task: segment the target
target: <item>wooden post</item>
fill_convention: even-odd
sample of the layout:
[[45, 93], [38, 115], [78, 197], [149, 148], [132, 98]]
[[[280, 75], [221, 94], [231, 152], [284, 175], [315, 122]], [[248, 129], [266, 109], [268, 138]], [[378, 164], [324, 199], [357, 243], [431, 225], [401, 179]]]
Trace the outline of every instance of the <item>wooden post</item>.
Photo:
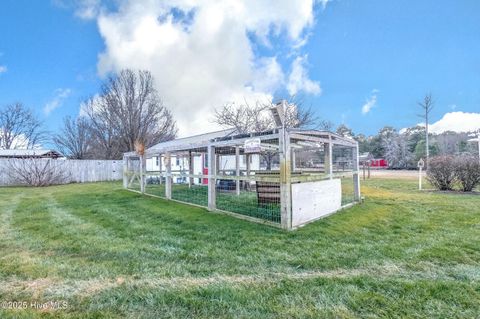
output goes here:
[[159, 177], [160, 175], [159, 180], [159, 185], [163, 184], [162, 183], [163, 176], [162, 175], [162, 155], [160, 154], [158, 154], [159, 168]]
[[280, 194], [281, 216], [281, 224], [282, 228], [288, 230], [292, 229], [292, 214], [291, 191], [291, 158], [290, 139], [288, 133], [285, 128], [279, 130], [280, 169]]
[[145, 191], [146, 173], [146, 158], [144, 154], [142, 156], [141, 154], [139, 158], [140, 160], [140, 189], [141, 193], [144, 193]]
[[[245, 154], [246, 166], [246, 176], [249, 177], [250, 175], [251, 166], [250, 163], [251, 155], [249, 154]], [[246, 190], [250, 191], [250, 179], [247, 178], [246, 185]]]
[[359, 150], [358, 143], [356, 143], [356, 145], [353, 149], [352, 153], [353, 167], [353, 174], [354, 194], [354, 200], [358, 202], [361, 200], [360, 184], [359, 167]]
[[208, 208], [211, 212], [212, 211], [216, 209], [216, 181], [215, 177], [217, 170], [217, 160], [215, 152], [215, 148], [213, 145], [209, 145], [208, 148], [208, 162], [209, 160], [208, 167]]
[[172, 184], [171, 165], [171, 155], [170, 153], [166, 153], [164, 158], [165, 160], [166, 173], [165, 190], [165, 196], [167, 199], [171, 199], [172, 197]]
[[419, 167], [419, 190], [422, 190], [422, 167]]
[[189, 175], [190, 175], [188, 179], [189, 182], [188, 183], [190, 189], [194, 183], [193, 177], [191, 175], [195, 174], [194, 173], [194, 156], [192, 155], [192, 151], [189, 151], [189, 157], [188, 161], [189, 165]]
[[218, 154], [214, 154], [215, 162], [215, 175], [220, 175], [221, 173], [221, 156]]
[[324, 145], [325, 161], [325, 172], [329, 177], [331, 180], [333, 177], [333, 147], [332, 143], [331, 136], [329, 136], [329, 143], [325, 143]]
[[124, 155], [123, 158], [123, 186], [124, 188], [128, 188], [128, 174], [127, 176], [128, 170], [128, 163], [129, 157]]
[[292, 172], [295, 172], [296, 170], [296, 152], [294, 148], [292, 151]]
[[[239, 177], [240, 175], [240, 148], [241, 147], [237, 146], [235, 148], [235, 158], [236, 176]], [[240, 181], [238, 178], [236, 181], [236, 195], [239, 196], [240, 194]]]

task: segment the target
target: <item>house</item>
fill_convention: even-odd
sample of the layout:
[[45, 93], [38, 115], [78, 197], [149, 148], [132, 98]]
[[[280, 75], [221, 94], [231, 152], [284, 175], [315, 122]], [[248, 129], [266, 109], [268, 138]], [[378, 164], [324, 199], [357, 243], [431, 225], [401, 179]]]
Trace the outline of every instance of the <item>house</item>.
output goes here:
[[0, 150], [0, 158], [44, 158], [57, 159], [64, 156], [62, 154], [54, 150], [32, 149], [9, 149], [7, 150]]
[[[192, 154], [193, 164], [193, 175], [208, 175], [208, 154]], [[171, 155], [171, 172], [179, 174], [183, 173], [187, 174], [189, 169], [189, 156], [183, 156]], [[154, 156], [152, 157], [146, 158], [146, 171], [148, 176], [148, 172], [165, 172], [166, 168], [165, 157], [161, 156]], [[235, 154], [229, 155], [222, 155], [219, 161], [219, 171], [225, 174], [231, 174], [233, 175], [236, 169]], [[252, 171], [260, 170], [261, 157], [257, 154], [254, 154], [249, 157], [250, 167]], [[239, 167], [241, 171], [246, 171], [247, 168], [246, 157], [242, 156], [240, 160]], [[182, 176], [175, 176], [173, 179], [173, 183], [187, 183], [187, 178]], [[195, 178], [192, 183], [197, 184], [207, 185], [208, 181], [206, 178]]]

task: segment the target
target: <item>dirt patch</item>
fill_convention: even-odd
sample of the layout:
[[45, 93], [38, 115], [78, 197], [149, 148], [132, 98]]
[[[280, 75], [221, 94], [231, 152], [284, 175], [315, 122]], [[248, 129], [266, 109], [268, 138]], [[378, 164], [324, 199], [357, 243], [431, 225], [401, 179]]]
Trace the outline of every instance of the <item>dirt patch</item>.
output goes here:
[[[418, 171], [416, 170], [390, 170], [384, 169], [386, 170], [371, 170], [371, 178], [376, 178], [397, 179], [418, 179]], [[363, 171], [360, 171], [360, 176], [363, 180]], [[426, 176], [425, 172], [422, 173], [423, 177], [427, 177]]]

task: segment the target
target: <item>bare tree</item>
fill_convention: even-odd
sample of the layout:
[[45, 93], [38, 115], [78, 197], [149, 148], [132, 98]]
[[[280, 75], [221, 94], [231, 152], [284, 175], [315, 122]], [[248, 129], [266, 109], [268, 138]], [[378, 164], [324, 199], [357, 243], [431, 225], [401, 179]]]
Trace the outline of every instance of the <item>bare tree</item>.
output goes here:
[[[238, 133], [256, 132], [260, 132], [276, 128], [275, 121], [269, 108], [276, 106], [271, 102], [256, 101], [254, 105], [249, 104], [245, 99], [243, 104], [238, 105], [234, 103], [229, 103], [215, 110], [213, 122], [227, 128], [235, 128]], [[302, 103], [291, 98], [287, 105], [285, 117], [285, 127], [290, 128], [300, 128], [309, 127], [316, 128], [319, 124], [319, 120], [312, 109], [303, 107]], [[266, 164], [267, 169], [271, 169], [272, 164], [277, 153], [273, 151], [265, 150], [260, 154]]]
[[332, 131], [334, 127], [334, 123], [328, 120], [320, 120], [319, 125], [318, 123], [318, 128], [319, 130], [328, 131]]
[[426, 161], [426, 167], [428, 170], [429, 156], [429, 117], [430, 113], [434, 106], [434, 102], [431, 93], [429, 93], [424, 96], [423, 101], [417, 103], [422, 108], [422, 113], [418, 116], [425, 120], [425, 129]]
[[[276, 105], [271, 102], [265, 102], [257, 101], [253, 106], [245, 100], [243, 104], [238, 105], [234, 103], [228, 103], [221, 107], [215, 110], [213, 122], [228, 128], [234, 127], [240, 133], [265, 131], [276, 127], [274, 119], [269, 109]], [[290, 128], [303, 128], [308, 127], [317, 128], [321, 126], [330, 126], [330, 123], [326, 121], [320, 122], [312, 108], [307, 108], [303, 106], [301, 102], [295, 101], [293, 97], [287, 104], [288, 105], [285, 116], [285, 127]]]
[[35, 117], [31, 110], [27, 109], [22, 103], [16, 103], [7, 105], [0, 110], [0, 149], [28, 148], [32, 148], [45, 140], [45, 132], [41, 130], [42, 123]]
[[60, 133], [54, 135], [52, 139], [58, 150], [62, 152], [63, 155], [73, 159], [83, 159], [88, 157], [90, 145], [91, 145], [91, 131], [89, 122], [85, 117], [81, 117], [74, 119], [68, 116], [63, 119], [63, 127]]
[[150, 71], [141, 71], [123, 70], [116, 76], [110, 77], [104, 84], [100, 95], [90, 99], [84, 103], [84, 110], [91, 123], [93, 139], [99, 146], [93, 149], [106, 150], [102, 157], [109, 158], [118, 158], [124, 152], [134, 150], [135, 141], [140, 141], [148, 147], [160, 142], [172, 139], [176, 136], [177, 130], [176, 124], [171, 113], [163, 104], [154, 86], [154, 81]]
[[91, 145], [91, 151], [93, 156], [98, 159], [119, 159], [122, 155], [122, 150], [119, 139], [119, 135], [111, 123], [112, 121], [108, 109], [100, 106], [100, 97], [93, 97], [83, 102], [82, 107], [83, 112], [85, 113], [90, 125]]
[[31, 157], [24, 157], [22, 158], [15, 158], [9, 159], [7, 163], [8, 175], [12, 182], [16, 184], [38, 187], [51, 185], [62, 184], [69, 182], [71, 178], [70, 174], [64, 169], [65, 161], [51, 159]]
[[215, 110], [214, 118], [214, 122], [226, 128], [235, 128], [238, 133], [257, 132], [266, 131], [275, 127], [273, 119], [269, 113], [268, 106], [257, 101], [254, 106], [245, 101], [244, 104], [238, 105], [234, 103], [228, 103], [220, 108]]

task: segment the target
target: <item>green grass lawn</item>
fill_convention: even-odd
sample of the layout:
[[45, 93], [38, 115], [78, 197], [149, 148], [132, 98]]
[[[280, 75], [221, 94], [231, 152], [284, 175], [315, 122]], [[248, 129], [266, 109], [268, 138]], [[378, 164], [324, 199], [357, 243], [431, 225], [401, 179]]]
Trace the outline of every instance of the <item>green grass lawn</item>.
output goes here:
[[[289, 232], [219, 214], [210, 213], [203, 209], [143, 196], [123, 190], [118, 183], [81, 184], [43, 188], [0, 188], [0, 318], [29, 318], [33, 317], [84, 318], [238, 317], [247, 318], [364, 318], [387, 317], [424, 318], [479, 318], [480, 311], [480, 196], [415, 191], [417, 181], [377, 179], [364, 182], [362, 191], [366, 199], [364, 203], [343, 211], [293, 232]], [[66, 309], [31, 309], [30, 302], [44, 303], [50, 301], [68, 302]], [[22, 310], [3, 309], [7, 301], [27, 301], [28, 307]]]

